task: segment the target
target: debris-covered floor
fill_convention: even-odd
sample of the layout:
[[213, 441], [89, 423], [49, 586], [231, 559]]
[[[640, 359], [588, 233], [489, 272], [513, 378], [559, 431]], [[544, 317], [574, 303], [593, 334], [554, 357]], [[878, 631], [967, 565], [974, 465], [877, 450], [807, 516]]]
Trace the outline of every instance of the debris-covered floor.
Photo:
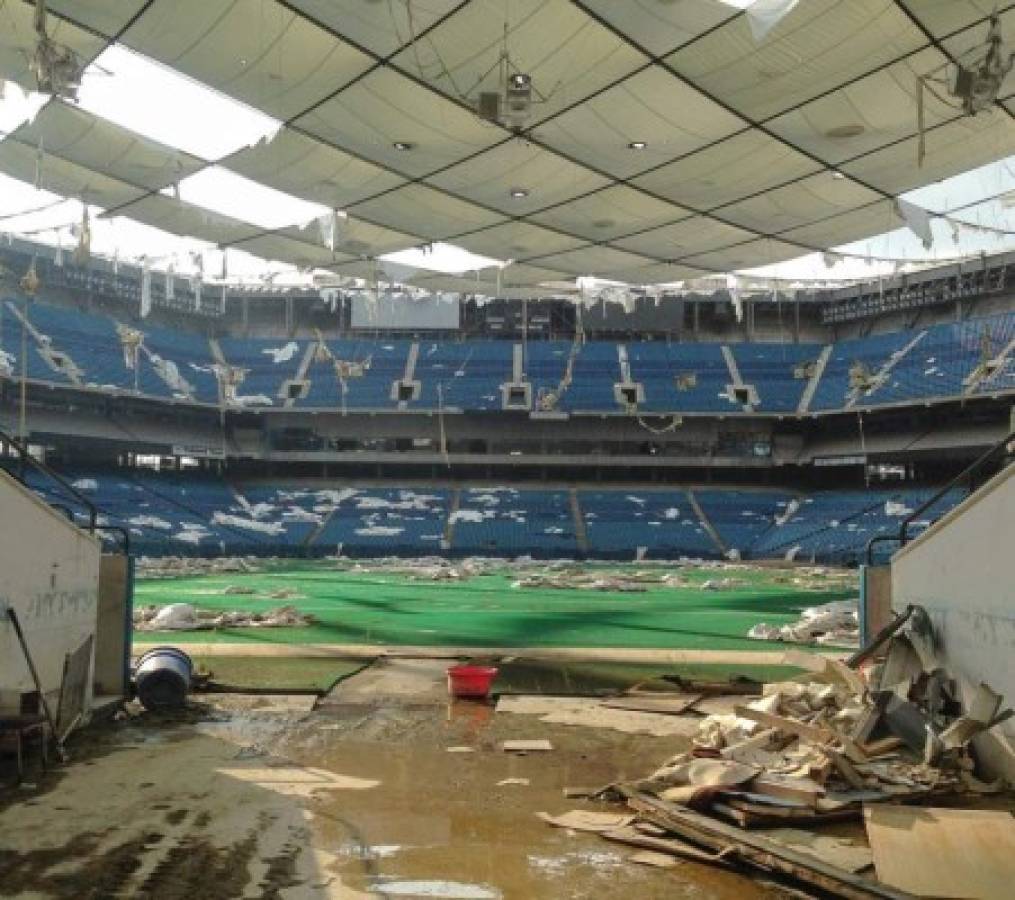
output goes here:
[[[501, 669], [492, 701], [450, 700], [446, 658], [383, 657], [372, 661], [204, 659], [221, 669], [177, 712], [156, 714], [135, 705], [74, 737], [71, 762], [47, 774], [33, 768], [22, 787], [0, 791], [0, 896], [96, 900], [103, 898], [169, 898], [435, 897], [459, 900], [697, 896], [712, 898], [815, 896], [906, 897], [887, 883], [933, 885], [936, 879], [959, 879], [959, 896], [1005, 897], [1015, 842], [1010, 792], [978, 779], [968, 741], [1003, 718], [1002, 699], [983, 686], [974, 709], [963, 712], [933, 651], [925, 618], [915, 617], [887, 644], [888, 656], [872, 682], [834, 658], [790, 651], [766, 684], [709, 669], [491, 658]], [[303, 693], [264, 693], [258, 676]], [[223, 683], [240, 675], [251, 687], [223, 694]], [[918, 868], [903, 863], [934, 848]]]
[[[448, 700], [445, 677], [448, 660], [394, 660], [361, 669], [316, 703], [314, 696], [201, 695], [180, 715], [154, 715], [132, 706], [130, 715], [78, 734], [72, 746], [73, 763], [43, 777], [32, 771], [29, 784], [0, 801], [0, 896], [78, 898], [254, 898], [317, 897], [570, 898], [706, 896], [710, 897], [781, 896], [781, 888], [691, 861], [665, 869], [629, 862], [633, 849], [606, 844], [596, 835], [551, 828], [536, 816], [602, 805], [564, 797], [564, 788], [592, 788], [641, 775], [687, 744], [686, 738], [550, 723], [535, 715], [498, 713], [492, 704]], [[504, 740], [547, 739], [554, 749], [520, 755], [502, 750]], [[629, 685], [630, 677], [610, 686], [604, 677], [597, 691]]]

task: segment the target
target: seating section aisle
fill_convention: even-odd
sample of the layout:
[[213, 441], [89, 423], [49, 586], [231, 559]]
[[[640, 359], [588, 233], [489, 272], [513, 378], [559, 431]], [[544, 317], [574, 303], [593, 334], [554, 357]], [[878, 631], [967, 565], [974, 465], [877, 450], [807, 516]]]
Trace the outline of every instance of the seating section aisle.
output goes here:
[[[954, 323], [836, 342], [809, 405], [812, 412], [839, 411], [851, 400], [861, 407], [962, 395], [968, 379], [982, 362], [999, 359], [1015, 336], [1014, 312]], [[228, 365], [249, 371], [235, 392], [245, 406], [282, 406], [290, 399], [300, 408], [390, 410], [399, 405], [391, 396], [393, 383], [403, 378], [413, 341], [378, 338], [327, 340], [333, 361], [314, 354], [306, 373], [311, 385], [306, 398], [284, 393], [285, 381], [295, 379], [313, 340], [222, 338], [219, 344]], [[209, 343], [199, 335], [146, 325], [130, 325], [145, 335], [137, 372], [126, 366], [116, 322], [108, 317], [33, 301], [29, 319], [55, 350], [68, 354], [80, 368], [85, 385], [179, 400], [184, 395], [159, 360], [188, 382], [199, 402], [218, 403], [218, 390]], [[727, 395], [732, 378], [720, 343], [669, 343], [657, 341], [624, 342], [632, 380], [644, 386], [640, 413], [739, 413], [743, 404]], [[501, 409], [501, 385], [511, 379], [514, 345], [511, 341], [438, 341], [420, 340], [413, 379], [420, 383], [419, 397], [405, 402], [413, 410], [491, 411]], [[620, 343], [598, 340], [578, 345], [565, 341], [534, 341], [526, 346], [524, 368], [538, 409], [539, 392], [558, 391], [574, 350], [572, 378], [555, 407], [568, 412], [625, 412], [613, 390], [621, 378]], [[757, 388], [759, 413], [795, 413], [809, 379], [795, 377], [794, 370], [820, 356], [821, 344], [729, 343], [743, 381]], [[21, 328], [12, 304], [6, 303], [0, 327], [0, 374], [16, 378]], [[972, 387], [974, 394], [1015, 390], [1015, 353], [1009, 353], [995, 372]], [[68, 376], [47, 366], [32, 339], [29, 361], [30, 378], [67, 385]], [[852, 369], [876, 383], [856, 396], [849, 377]], [[334, 363], [345, 364], [340, 382]]]
[[503, 487], [465, 489], [461, 493], [459, 509], [451, 515], [454, 526], [453, 550], [458, 554], [473, 555], [508, 556], [530, 555], [543, 558], [574, 557], [578, 551], [569, 494], [562, 490], [521, 490]]
[[794, 499], [792, 494], [774, 491], [747, 491], [731, 489], [695, 489], [693, 493], [704, 514], [720, 536], [728, 551], [737, 550], [743, 559], [750, 557], [755, 546], [774, 525], [777, 515]]
[[752, 385], [757, 389], [759, 402], [755, 409], [759, 412], [795, 412], [808, 383], [807, 377], [797, 378], [794, 373], [806, 363], [816, 361], [824, 346], [820, 344], [768, 344], [750, 343], [729, 345], [744, 383]]
[[593, 558], [617, 558], [632, 559], [643, 551], [645, 558], [672, 559], [682, 556], [701, 558], [718, 558], [719, 550], [693, 510], [686, 492], [625, 490], [579, 491], [579, 500], [583, 513], [590, 554]]

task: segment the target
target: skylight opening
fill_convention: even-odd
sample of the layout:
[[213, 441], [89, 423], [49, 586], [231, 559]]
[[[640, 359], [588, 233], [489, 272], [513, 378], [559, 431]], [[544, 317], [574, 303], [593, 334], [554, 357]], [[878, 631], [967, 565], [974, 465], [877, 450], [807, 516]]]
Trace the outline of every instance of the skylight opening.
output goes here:
[[381, 260], [415, 268], [448, 274], [458, 274], [492, 268], [504, 268], [508, 262], [475, 254], [455, 245], [437, 242], [428, 249], [412, 248], [380, 256]]
[[[217, 166], [211, 166], [182, 180], [179, 184], [180, 198], [188, 203], [269, 230], [304, 225], [320, 217], [330, 215], [332, 211], [323, 205], [309, 202], [261, 184]], [[172, 189], [166, 189], [163, 193], [171, 196]]]
[[78, 105], [85, 110], [150, 139], [210, 161], [218, 160], [238, 150], [274, 136], [283, 125], [280, 121], [226, 96], [213, 89], [119, 45], [106, 48], [86, 70], [78, 96]]
[[17, 83], [0, 79], [0, 128], [0, 141], [21, 126], [34, 120], [39, 111], [49, 100], [48, 96], [40, 93], [23, 91]]

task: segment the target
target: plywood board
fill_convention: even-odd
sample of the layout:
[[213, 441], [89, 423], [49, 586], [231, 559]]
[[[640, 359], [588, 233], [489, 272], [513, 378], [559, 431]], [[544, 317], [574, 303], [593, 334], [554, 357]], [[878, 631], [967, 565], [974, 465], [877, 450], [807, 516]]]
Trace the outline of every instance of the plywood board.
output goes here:
[[1012, 896], [1013, 860], [1015, 856], [1015, 819], [1006, 811], [943, 809], [877, 805], [865, 807], [865, 822], [878, 877], [882, 882], [916, 896], [962, 898], [1007, 898]]

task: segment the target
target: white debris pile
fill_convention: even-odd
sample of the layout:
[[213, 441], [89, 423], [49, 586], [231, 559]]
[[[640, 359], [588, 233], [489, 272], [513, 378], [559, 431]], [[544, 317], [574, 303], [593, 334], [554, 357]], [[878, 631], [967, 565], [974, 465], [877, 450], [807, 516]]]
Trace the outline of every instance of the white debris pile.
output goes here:
[[752, 627], [746, 635], [752, 639], [801, 643], [816, 643], [824, 645], [850, 648], [857, 647], [859, 642], [859, 622], [858, 618], [859, 600], [835, 601], [804, 609], [798, 621], [787, 625], [777, 626], [762, 622]]
[[709, 579], [701, 583], [700, 589], [707, 591], [719, 591], [739, 589], [744, 587], [748, 584], [742, 579], [731, 577], [724, 577], [716, 579]]
[[211, 521], [213, 525], [223, 525], [271, 535], [280, 535], [286, 532], [285, 526], [279, 522], [264, 522], [254, 519], [250, 519], [216, 510], [213, 514]]
[[270, 356], [273, 364], [291, 361], [299, 350], [299, 346], [295, 341], [291, 341], [281, 347], [275, 348], [268, 348], [261, 350], [262, 354]]
[[[188, 577], [211, 574], [253, 573], [262, 571], [264, 565], [272, 560], [264, 558], [248, 557], [195, 558], [174, 556], [156, 557], [141, 556], [136, 563], [136, 573], [138, 577], [150, 579]], [[179, 534], [176, 538], [182, 540]], [[194, 532], [199, 533], [195, 527]]]
[[264, 612], [238, 611], [217, 612], [206, 610], [198, 610], [188, 603], [177, 603], [162, 607], [150, 606], [136, 608], [133, 613], [134, 630], [141, 631], [197, 630], [211, 630], [222, 628], [304, 627], [312, 624], [316, 621], [313, 616], [301, 613], [295, 606], [287, 605], [271, 609]]
[[4, 350], [0, 350], [0, 375], [9, 377], [13, 374], [16, 363], [16, 357], [12, 354]]

